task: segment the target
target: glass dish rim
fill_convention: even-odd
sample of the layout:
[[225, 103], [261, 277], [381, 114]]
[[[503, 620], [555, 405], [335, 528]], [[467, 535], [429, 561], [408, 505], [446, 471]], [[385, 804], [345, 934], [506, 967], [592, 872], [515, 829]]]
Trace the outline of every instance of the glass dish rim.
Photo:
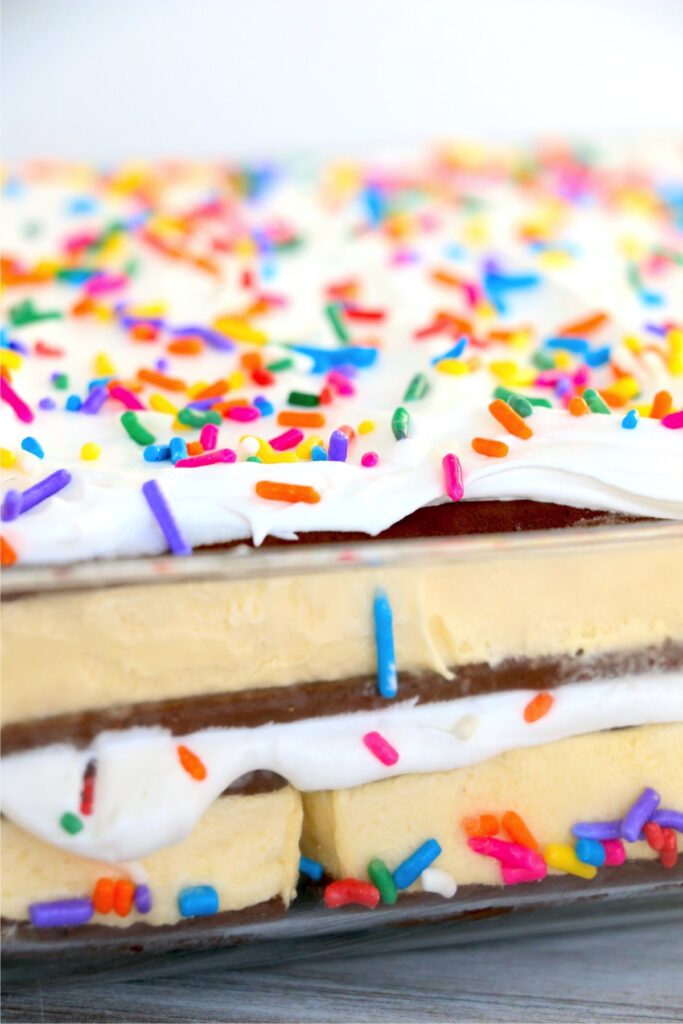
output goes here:
[[389, 569], [450, 564], [524, 555], [535, 557], [551, 554], [570, 554], [636, 544], [653, 545], [657, 542], [683, 542], [683, 521], [649, 520], [644, 522], [463, 536], [391, 540], [368, 540], [319, 544], [298, 544], [295, 540], [283, 547], [251, 547], [246, 542], [227, 549], [200, 549], [187, 559], [168, 555], [85, 561], [61, 565], [16, 566], [2, 572], [1, 599], [117, 586], [148, 585], [177, 582], [232, 581], [272, 577], [331, 573], [361, 569]]

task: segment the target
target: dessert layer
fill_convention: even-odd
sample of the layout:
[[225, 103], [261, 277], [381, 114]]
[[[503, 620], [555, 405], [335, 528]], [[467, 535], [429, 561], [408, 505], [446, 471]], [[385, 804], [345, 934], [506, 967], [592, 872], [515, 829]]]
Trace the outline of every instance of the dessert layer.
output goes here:
[[126, 869], [79, 856], [46, 843], [7, 820], [2, 825], [2, 917], [17, 920], [26, 920], [29, 904], [71, 898], [91, 897], [98, 878], [126, 878], [148, 885], [152, 895], [152, 910], [142, 915], [133, 907], [128, 915], [94, 913], [92, 923], [126, 927], [141, 922], [151, 925], [173, 924], [182, 918], [177, 904], [180, 891], [190, 886], [211, 885], [219, 896], [219, 911], [235, 911], [278, 898], [287, 905], [294, 896], [299, 870], [299, 839], [302, 813], [300, 796], [289, 787], [276, 793], [247, 797], [226, 797], [213, 803], [196, 829], [179, 843], [150, 855]]
[[[443, 851], [433, 866], [448, 871], [459, 884], [502, 884], [499, 862], [471, 851], [461, 823], [464, 818], [489, 813], [499, 815], [515, 810], [541, 845], [573, 842], [570, 827], [578, 821], [600, 821], [620, 819], [647, 785], [660, 792], [663, 806], [680, 807], [683, 800], [683, 724], [653, 725], [574, 737], [536, 747], [509, 751], [476, 766], [446, 772], [409, 775], [348, 789], [304, 794], [304, 827], [301, 851], [321, 862], [333, 877], [367, 879], [367, 866], [371, 859], [380, 857], [392, 871], [429, 838], [436, 838]], [[646, 842], [625, 843], [628, 858], [635, 859], [656, 857]], [[666, 870], [652, 864], [652, 872]], [[410, 888], [420, 889], [419, 881]]]
[[[378, 693], [376, 675], [318, 683], [293, 683], [284, 694], [281, 687], [275, 687], [139, 703], [115, 708], [80, 712], [7, 724], [1, 730], [3, 756], [61, 742], [80, 749], [93, 743], [100, 733], [159, 726], [174, 736], [187, 735], [203, 729], [253, 729], [269, 723], [282, 724], [308, 719], [387, 709], [387, 698]], [[465, 697], [519, 690], [553, 690], [568, 683], [624, 678], [646, 674], [683, 673], [683, 642], [667, 641], [658, 646], [606, 652], [598, 654], [526, 659], [507, 659], [497, 664], [468, 664], [452, 668], [448, 678], [433, 672], [399, 672], [400, 702], [415, 704], [440, 703]], [[254, 772], [231, 784], [231, 791], [259, 791], [272, 785], [267, 772]]]
[[164, 583], [22, 597], [3, 604], [3, 724], [147, 702], [371, 676], [377, 670], [372, 600], [378, 587], [385, 589], [392, 607], [397, 669], [411, 674], [427, 670], [448, 679], [452, 671], [471, 664], [497, 664], [509, 658], [561, 657], [648, 647], [683, 638], [683, 542], [669, 533], [640, 540], [626, 532], [622, 542], [584, 544], [546, 543], [532, 551], [502, 543], [486, 553], [459, 551], [451, 560], [441, 555], [437, 567], [414, 562], [404, 567], [357, 568], [347, 563], [343, 569], [261, 578]]
[[[250, 771], [264, 769], [277, 773], [301, 791], [347, 788], [393, 776], [428, 773], [475, 765], [509, 751], [549, 744], [567, 737], [651, 723], [683, 723], [683, 670], [566, 684], [545, 695], [540, 708], [538, 691], [518, 689], [417, 705], [413, 701], [387, 701], [381, 709], [247, 728], [213, 727], [177, 738], [161, 727], [139, 728], [101, 734], [89, 747], [80, 749], [66, 743], [47, 746], [3, 757], [3, 809], [20, 826], [67, 850], [110, 861], [135, 859], [177, 842], [194, 829], [204, 813], [231, 782]], [[94, 774], [92, 806], [87, 814], [76, 815], [88, 773]], [[64, 815], [79, 822], [78, 829], [64, 827]]]

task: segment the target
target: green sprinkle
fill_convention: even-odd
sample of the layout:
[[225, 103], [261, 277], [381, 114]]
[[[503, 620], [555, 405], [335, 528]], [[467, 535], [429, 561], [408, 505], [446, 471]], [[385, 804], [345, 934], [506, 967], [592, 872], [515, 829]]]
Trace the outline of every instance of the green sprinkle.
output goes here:
[[536, 407], [553, 408], [551, 401], [545, 398], [542, 398], [525, 396], [532, 406]]
[[404, 395], [404, 402], [419, 400], [425, 397], [429, 391], [430, 386], [425, 373], [417, 373], [412, 379], [409, 384]]
[[374, 858], [368, 865], [368, 874], [372, 882], [379, 891], [383, 903], [388, 904], [395, 904], [397, 901], [397, 888], [393, 879], [392, 874], [384, 862], [379, 858]]
[[654, 254], [661, 256], [683, 267], [683, 253], [678, 253], [674, 250], [664, 247], [657, 246], [653, 250]]
[[533, 354], [531, 361], [535, 367], [541, 370], [549, 370], [555, 368], [555, 360], [553, 356], [547, 352], [543, 351], [538, 351]]
[[178, 414], [177, 418], [179, 422], [191, 428], [200, 429], [207, 424], [221, 425], [222, 420], [220, 414], [212, 410], [200, 413], [188, 407], [181, 410]]
[[630, 285], [637, 291], [641, 291], [643, 286], [641, 274], [636, 264], [632, 263], [628, 265], [627, 274], [627, 279]]
[[520, 395], [511, 394], [507, 400], [507, 404], [521, 417], [526, 418], [530, 416], [533, 412], [533, 406], [529, 400]]
[[391, 424], [392, 429], [395, 439], [399, 441], [408, 437], [410, 421], [410, 415], [404, 407], [398, 407], [395, 411], [392, 417]]
[[69, 834], [74, 835], [82, 831], [84, 826], [82, 821], [79, 816], [71, 812], [65, 812], [60, 819], [60, 825]]
[[278, 373], [292, 369], [295, 365], [295, 362], [292, 358], [286, 357], [266, 364], [266, 369], [272, 372]]
[[61, 373], [54, 376], [53, 380], [53, 384], [56, 389], [61, 390], [67, 390], [69, 386], [69, 377], [65, 374]]
[[253, 456], [248, 456], [245, 461], [254, 463], [253, 462], [261, 464], [262, 463], [262, 459], [255, 455], [251, 455]]
[[146, 446], [155, 443], [155, 438], [139, 421], [135, 411], [129, 410], [121, 415], [120, 420], [124, 428], [131, 439], [141, 446]]
[[584, 391], [582, 396], [586, 402], [591, 412], [601, 414], [611, 414], [611, 411], [599, 393], [594, 388], [589, 388]]
[[303, 237], [299, 236], [292, 236], [294, 237], [275, 243], [274, 248], [277, 253], [293, 252], [301, 248], [304, 243]]
[[26, 300], [14, 306], [9, 309], [9, 317], [11, 325], [17, 327], [37, 322], [53, 319], [61, 319], [63, 314], [58, 311], [38, 311], [31, 299]]
[[316, 394], [297, 391], [291, 391], [288, 396], [287, 400], [288, 404], [303, 407], [314, 407], [320, 404], [319, 396]]
[[350, 340], [350, 336], [344, 325], [339, 304], [335, 303], [330, 303], [325, 307], [325, 311], [337, 338], [343, 344], [349, 344]]
[[494, 398], [500, 399], [503, 401], [507, 402], [514, 393], [512, 390], [501, 385], [496, 387], [493, 394]]

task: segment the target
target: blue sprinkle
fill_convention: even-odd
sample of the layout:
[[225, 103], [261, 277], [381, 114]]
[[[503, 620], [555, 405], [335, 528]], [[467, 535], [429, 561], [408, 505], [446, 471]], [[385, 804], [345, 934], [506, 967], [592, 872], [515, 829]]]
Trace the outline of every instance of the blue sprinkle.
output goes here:
[[563, 337], [551, 337], [545, 340], [544, 344], [546, 348], [554, 350], [562, 350], [584, 356], [589, 350], [589, 344], [585, 339], [577, 337]]
[[318, 882], [322, 877], [324, 873], [324, 869], [322, 864], [315, 860], [307, 857], [301, 856], [299, 866], [300, 872], [305, 875]]
[[431, 360], [431, 365], [436, 365], [443, 360], [459, 358], [462, 354], [467, 344], [468, 339], [464, 335], [451, 349], [444, 354]]
[[180, 914], [184, 917], [205, 916], [217, 913], [219, 908], [219, 897], [214, 887], [209, 885], [186, 887], [178, 893], [178, 906]]
[[54, 399], [50, 397], [44, 397], [39, 401], [38, 406], [41, 410], [46, 411], [50, 411], [56, 409], [56, 403]]
[[599, 349], [587, 352], [584, 357], [584, 361], [590, 368], [596, 368], [605, 365], [609, 362], [611, 354], [611, 349], [608, 345]]
[[622, 418], [621, 426], [625, 429], [631, 430], [635, 429], [639, 421], [639, 415], [638, 410], [632, 409]]
[[415, 882], [424, 870], [429, 867], [442, 851], [440, 844], [434, 839], [429, 839], [424, 843], [393, 872], [393, 879], [397, 889], [405, 889]]
[[658, 306], [663, 304], [663, 296], [659, 293], [641, 290], [639, 294], [641, 300], [645, 305], [652, 306]]
[[91, 379], [88, 383], [88, 390], [91, 391], [101, 387], [105, 387], [109, 382], [115, 379], [113, 376], [106, 376], [108, 377], [95, 378]]
[[262, 281], [272, 281], [277, 275], [277, 264], [275, 260], [271, 259], [264, 259], [260, 265], [260, 277]]
[[465, 258], [467, 254], [466, 250], [463, 246], [453, 243], [444, 246], [443, 253], [446, 258], [454, 260], [460, 260]]
[[95, 212], [99, 206], [99, 201], [94, 197], [86, 195], [72, 197], [66, 204], [66, 213], [74, 216], [85, 215]]
[[397, 676], [395, 659], [392, 610], [388, 597], [384, 590], [378, 589], [375, 594], [373, 605], [377, 660], [378, 686], [379, 693], [385, 698], [394, 698], [397, 693]]
[[21, 443], [21, 448], [26, 451], [36, 456], [41, 459], [44, 458], [44, 450], [38, 441], [33, 436], [26, 436]]
[[187, 449], [186, 442], [180, 437], [175, 437], [170, 440], [169, 449], [171, 462], [175, 465], [176, 462], [187, 457]]
[[343, 431], [337, 430], [332, 433], [330, 439], [328, 447], [328, 457], [329, 461], [335, 461], [346, 462], [348, 451], [348, 437]]
[[370, 185], [365, 188], [362, 193], [361, 198], [362, 203], [367, 220], [374, 226], [379, 225], [387, 214], [388, 206], [385, 195], [381, 189], [377, 186]]
[[82, 405], [82, 401], [78, 395], [72, 394], [67, 399], [65, 407], [67, 411], [76, 412], [80, 410]]
[[316, 445], [311, 448], [311, 457], [312, 461], [327, 461], [327, 454], [324, 448], [318, 445]]
[[253, 405], [259, 409], [262, 417], [274, 414], [274, 407], [271, 402], [266, 399], [262, 396], [256, 396], [253, 400]]
[[25, 190], [24, 182], [18, 177], [10, 177], [5, 183], [3, 187], [3, 195], [8, 198], [16, 198], [22, 196]]
[[601, 842], [597, 840], [585, 838], [581, 838], [576, 842], [575, 851], [578, 860], [584, 863], [600, 867], [605, 863], [606, 856], [606, 852]]
[[348, 363], [358, 368], [367, 368], [373, 365], [377, 359], [378, 353], [376, 349], [371, 347], [347, 346], [340, 349], [328, 349], [296, 344], [291, 344], [287, 346], [294, 351], [299, 352], [312, 358], [313, 364], [312, 372], [321, 373]]
[[3, 330], [3, 335], [0, 341], [0, 347], [17, 352], [22, 355], [29, 355], [30, 351], [29, 347], [23, 343], [15, 339], [11, 339], [7, 338]]
[[159, 462], [169, 460], [171, 457], [171, 451], [170, 446], [164, 445], [156, 445], [152, 444], [147, 446], [144, 451], [144, 460], [150, 462]]

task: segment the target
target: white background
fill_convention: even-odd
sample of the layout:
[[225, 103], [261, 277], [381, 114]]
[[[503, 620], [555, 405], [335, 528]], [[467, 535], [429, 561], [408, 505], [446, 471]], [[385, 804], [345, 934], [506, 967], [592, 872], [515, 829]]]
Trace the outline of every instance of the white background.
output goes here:
[[214, 156], [278, 154], [290, 150], [404, 142], [456, 135], [481, 138], [556, 135], [658, 136], [681, 132], [683, 121], [683, 0], [3, 0], [3, 145], [5, 159], [37, 155], [110, 160], [125, 156], [185, 155]]

